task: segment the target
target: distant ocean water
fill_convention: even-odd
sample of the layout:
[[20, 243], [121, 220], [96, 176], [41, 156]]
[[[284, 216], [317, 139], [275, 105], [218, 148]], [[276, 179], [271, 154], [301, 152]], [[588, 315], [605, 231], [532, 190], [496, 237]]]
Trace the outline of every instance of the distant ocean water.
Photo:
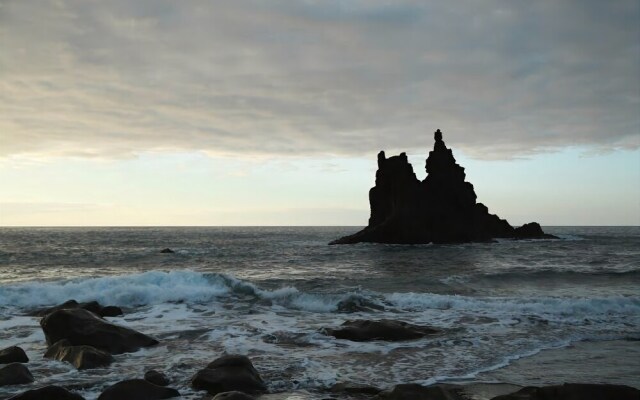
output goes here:
[[[0, 389], [0, 399], [42, 384], [73, 384], [88, 399], [94, 399], [106, 386], [126, 378], [141, 377], [146, 369], [164, 369], [186, 399], [202, 398], [187, 385], [191, 375], [224, 352], [248, 354], [272, 391], [296, 391], [313, 400], [327, 397], [319, 390], [341, 380], [386, 387], [401, 383], [504, 381], [519, 384], [545, 384], [581, 381], [619, 383], [640, 387], [640, 279], [640, 227], [544, 227], [546, 231], [563, 239], [448, 245], [390, 245], [368, 244], [328, 246], [328, 241], [358, 230], [347, 227], [164, 228], [0, 228], [0, 348], [18, 344], [28, 352], [36, 384]], [[126, 307], [125, 317], [111, 319], [160, 339], [160, 346], [118, 356], [110, 368], [78, 371], [66, 364], [42, 359], [46, 344], [37, 319], [24, 314], [31, 309], [58, 304], [71, 299]], [[325, 336], [320, 328], [337, 326], [347, 319], [375, 319], [389, 318], [441, 328], [444, 333], [417, 341], [357, 343]], [[165, 246], [174, 250], [175, 254], [160, 254]], [[598, 369], [583, 367], [588, 362], [598, 363]], [[546, 363], [536, 374], [537, 363]]]

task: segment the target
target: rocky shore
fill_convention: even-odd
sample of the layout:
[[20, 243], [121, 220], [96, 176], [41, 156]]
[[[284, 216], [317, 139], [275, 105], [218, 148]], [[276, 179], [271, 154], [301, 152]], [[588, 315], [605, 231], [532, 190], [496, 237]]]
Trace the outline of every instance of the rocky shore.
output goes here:
[[[159, 342], [155, 339], [135, 330], [109, 322], [106, 315], [121, 314], [122, 310], [113, 306], [104, 307], [96, 302], [80, 303], [71, 300], [61, 305], [32, 313], [42, 318], [40, 322], [48, 347], [43, 357], [68, 363], [77, 369], [107, 368], [119, 354], [135, 352], [143, 348], [156, 346]], [[362, 385], [357, 382], [340, 382], [324, 389], [324, 399], [421, 400], [601, 400], [609, 399], [634, 400], [640, 399], [640, 390], [624, 385], [577, 383], [537, 387], [524, 387], [508, 384], [472, 384], [462, 385], [440, 384], [425, 386], [413, 383], [401, 384], [386, 388]], [[305, 399], [294, 393], [269, 393], [268, 384], [260, 375], [260, 365], [255, 366], [249, 357], [238, 354], [212, 355], [212, 361], [196, 372], [186, 384], [195, 390], [202, 392], [202, 399], [227, 400], [249, 400], [253, 399], [274, 400], [291, 398]], [[324, 334], [348, 341], [411, 341], [430, 335], [446, 335], [446, 331], [428, 326], [414, 325], [403, 321], [383, 319], [379, 320], [348, 320], [343, 325], [321, 329]], [[38, 387], [29, 369], [29, 357], [19, 346], [0, 349], [0, 386], [35, 384], [37, 388], [25, 391], [10, 398], [16, 400], [80, 400], [84, 398], [71, 387], [66, 387], [64, 382]], [[128, 379], [109, 386], [99, 395], [98, 400], [118, 400], [127, 399], [146, 400], [180, 398], [180, 392], [171, 386], [185, 386], [185, 382], [172, 382], [163, 371], [149, 370], [138, 379]]]

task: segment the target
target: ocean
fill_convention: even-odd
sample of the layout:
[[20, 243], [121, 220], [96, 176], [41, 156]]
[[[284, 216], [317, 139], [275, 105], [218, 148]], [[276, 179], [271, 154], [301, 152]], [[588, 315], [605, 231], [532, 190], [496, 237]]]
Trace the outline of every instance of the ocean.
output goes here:
[[[640, 227], [544, 227], [544, 231], [559, 236], [559, 240], [501, 240], [496, 242], [452, 245], [393, 245], [367, 244], [328, 246], [329, 241], [357, 231], [356, 227], [163, 227], [155, 228], [0, 228], [0, 349], [17, 344], [26, 350], [36, 382], [29, 385], [0, 387], [0, 399], [46, 384], [67, 385], [90, 400], [111, 384], [127, 378], [140, 378], [149, 368], [164, 371], [185, 399], [202, 399], [203, 393], [190, 389], [189, 380], [195, 372], [225, 353], [247, 354], [273, 393], [283, 393], [283, 399], [327, 399], [326, 388], [337, 382], [351, 382], [389, 388], [398, 383], [509, 383], [519, 385], [539, 385], [572, 382], [620, 383], [640, 388]], [[111, 367], [79, 371], [68, 364], [41, 358], [47, 348], [37, 317], [27, 316], [30, 310], [56, 305], [71, 299], [121, 306], [126, 315], [108, 319], [155, 337], [161, 344], [132, 353], [118, 355]], [[436, 327], [443, 332], [420, 340], [401, 342], [352, 342], [325, 335], [322, 330], [355, 319], [392, 319]], [[175, 250], [173, 254], [159, 253], [165, 247]]]

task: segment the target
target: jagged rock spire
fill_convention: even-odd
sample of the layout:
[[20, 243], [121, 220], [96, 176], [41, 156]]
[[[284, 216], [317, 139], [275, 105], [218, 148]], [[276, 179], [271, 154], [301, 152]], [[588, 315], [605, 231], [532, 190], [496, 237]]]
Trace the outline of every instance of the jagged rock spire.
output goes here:
[[434, 132], [434, 146], [426, 161], [427, 176], [422, 182], [417, 179], [405, 153], [387, 158], [384, 152], [378, 153], [378, 170], [376, 174], [376, 184], [369, 192], [371, 214], [368, 227], [357, 233], [337, 240], [331, 244], [344, 244], [362, 242], [401, 243], [450, 243], [489, 240], [493, 238], [548, 238], [553, 236], [544, 234], [539, 225], [534, 223], [515, 229], [506, 221], [488, 212], [488, 208], [481, 203], [476, 203], [476, 195], [472, 184], [465, 181], [465, 169], [456, 162], [452, 150], [447, 148], [442, 138], [442, 133], [439, 129]]

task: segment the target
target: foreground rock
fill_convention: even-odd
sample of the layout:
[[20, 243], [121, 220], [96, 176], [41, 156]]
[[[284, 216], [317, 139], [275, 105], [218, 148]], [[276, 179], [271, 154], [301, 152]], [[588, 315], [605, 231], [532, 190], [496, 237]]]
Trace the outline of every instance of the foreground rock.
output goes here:
[[12, 363], [0, 368], [0, 386], [17, 385], [22, 384], [26, 384], [34, 382], [34, 378], [27, 367], [20, 363]]
[[350, 395], [364, 394], [365, 395], [375, 395], [380, 393], [381, 389], [371, 386], [354, 384], [352, 383], [341, 382], [333, 385], [329, 390], [332, 393], [342, 393]]
[[391, 391], [386, 391], [379, 394], [375, 399], [386, 400], [463, 400], [459, 392], [459, 387], [452, 385], [440, 385], [424, 386], [417, 384], [403, 384], [395, 386]]
[[141, 348], [156, 345], [159, 341], [132, 329], [109, 323], [91, 312], [83, 309], [62, 309], [49, 314], [42, 319], [40, 324], [44, 332], [48, 345], [52, 345], [62, 339], [67, 339], [72, 346], [87, 345], [114, 354], [137, 351]]
[[213, 400], [255, 400], [255, 398], [254, 397], [239, 391], [229, 391], [231, 392], [226, 392], [220, 393], [216, 395], [211, 399]]
[[31, 315], [44, 317], [45, 316], [56, 311], [66, 309], [84, 309], [93, 313], [101, 317], [113, 317], [123, 315], [122, 310], [116, 306], [103, 306], [96, 301], [80, 303], [73, 299], [65, 302], [59, 305], [37, 311]]
[[410, 244], [427, 243], [456, 243], [486, 241], [496, 238], [555, 238], [554, 236], [545, 234], [538, 223], [530, 223], [516, 230], [505, 220], [489, 212], [487, 207], [481, 203], [476, 203], [476, 195], [472, 184], [465, 181], [464, 168], [457, 164], [451, 150], [447, 148], [442, 138], [442, 133], [438, 129], [435, 133], [435, 142], [433, 150], [429, 154], [426, 164], [427, 176], [422, 182], [418, 180], [405, 153], [387, 159], [384, 152], [378, 153], [378, 169], [376, 175], [376, 183], [369, 193], [371, 212], [368, 226], [358, 233], [335, 240], [330, 244], [347, 244], [367, 242]]
[[155, 370], [150, 370], [145, 373], [144, 378], [147, 381], [156, 385], [161, 386], [165, 386], [169, 385], [170, 382], [166, 375], [162, 373]]
[[227, 355], [215, 360], [204, 369], [197, 372], [192, 379], [191, 384], [194, 389], [200, 390], [204, 390], [213, 395], [224, 392], [237, 391], [250, 394], [262, 393], [266, 391], [266, 387], [262, 379], [248, 357], [239, 355]]
[[566, 384], [541, 387], [526, 387], [514, 393], [495, 397], [491, 400], [603, 400], [607, 399], [616, 400], [636, 400], [640, 399], [640, 390], [629, 386], [621, 385], [599, 384], [586, 384], [564, 383]]
[[8, 400], [85, 400], [82, 396], [73, 393], [63, 388], [56, 386], [47, 386], [42, 388], [31, 390], [25, 392], [14, 396]]
[[415, 325], [400, 321], [382, 319], [378, 321], [362, 320], [350, 320], [343, 323], [339, 329], [324, 329], [325, 333], [338, 339], [345, 339], [353, 341], [366, 341], [377, 340], [394, 341], [415, 340], [430, 335], [441, 332], [430, 327]]
[[180, 396], [180, 394], [177, 390], [156, 385], [142, 379], [133, 379], [120, 382], [113, 385], [106, 389], [98, 398], [98, 400], [121, 400], [125, 399], [146, 400], [168, 399]]
[[21, 363], [27, 363], [29, 360], [26, 354], [22, 348], [16, 346], [12, 346], [7, 348], [0, 350], [0, 364]]
[[106, 352], [87, 345], [72, 346], [68, 340], [64, 339], [57, 342], [48, 349], [43, 357], [47, 358], [70, 363], [80, 370], [104, 367], [110, 365], [114, 360], [113, 356]]

